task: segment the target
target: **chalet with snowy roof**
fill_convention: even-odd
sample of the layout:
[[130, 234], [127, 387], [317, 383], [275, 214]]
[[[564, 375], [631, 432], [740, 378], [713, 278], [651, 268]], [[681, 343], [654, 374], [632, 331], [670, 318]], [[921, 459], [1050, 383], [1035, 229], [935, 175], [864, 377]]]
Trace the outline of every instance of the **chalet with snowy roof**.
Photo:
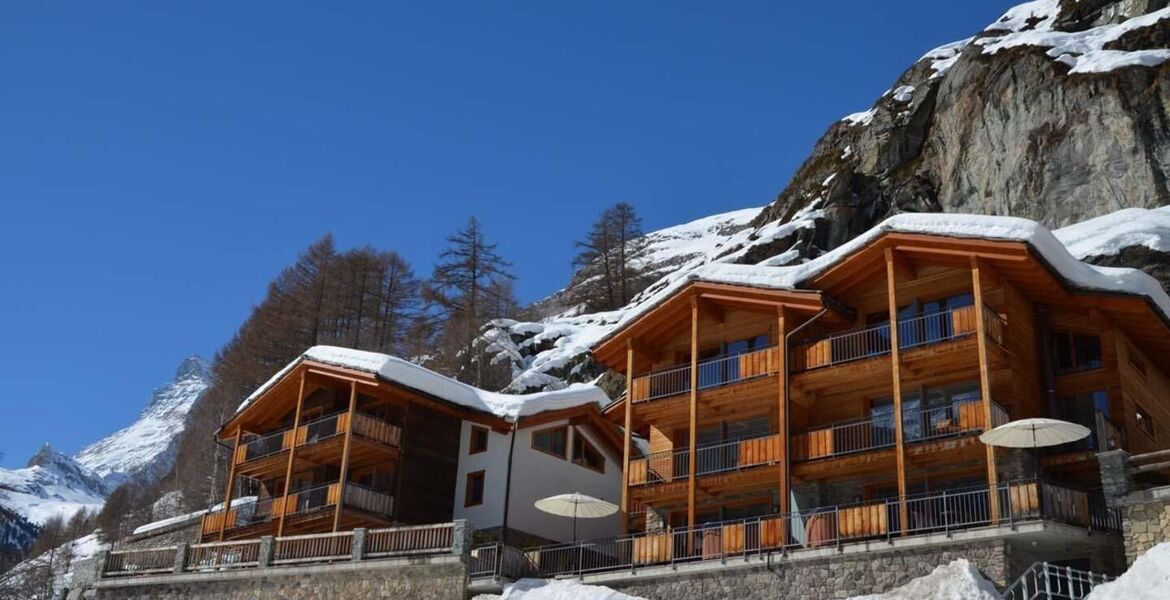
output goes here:
[[[1116, 530], [1116, 515], [1107, 511], [1100, 497], [1096, 451], [1121, 448], [1137, 453], [1170, 447], [1170, 301], [1156, 280], [1139, 271], [1092, 266], [1076, 260], [1046, 228], [1023, 219], [966, 215], [899, 215], [832, 252], [794, 267], [711, 264], [672, 282], [633, 309], [593, 350], [596, 359], [628, 376], [625, 398], [606, 408], [605, 416], [625, 427], [623, 446], [622, 527], [631, 533], [625, 562], [635, 565], [834, 544], [1009, 525], [1030, 520], [1068, 535], [1034, 535], [1026, 544], [1072, 560], [1104, 556], [1100, 545], [1117, 544], [1117, 535], [1082, 536], [1078, 531]], [[1000, 424], [1029, 417], [1052, 417], [1084, 425], [1092, 432], [1085, 440], [1035, 451], [997, 448], [981, 443], [979, 435]]]
[[[483, 537], [502, 537], [506, 529], [509, 541], [520, 544], [570, 539], [571, 521], [536, 511], [535, 500], [569, 491], [619, 501], [621, 475], [621, 438], [618, 428], [601, 417], [601, 409], [608, 400], [600, 389], [586, 385], [528, 395], [505, 395], [482, 391], [393, 356], [321, 345], [308, 350], [253, 393], [218, 431], [218, 441], [231, 448], [230, 475], [222, 509], [203, 516], [202, 539], [222, 540], [383, 527], [398, 524], [431, 524], [465, 518]], [[618, 529], [617, 516], [579, 524], [580, 535], [610, 535]], [[241, 505], [231, 500], [255, 495], [257, 502]]]

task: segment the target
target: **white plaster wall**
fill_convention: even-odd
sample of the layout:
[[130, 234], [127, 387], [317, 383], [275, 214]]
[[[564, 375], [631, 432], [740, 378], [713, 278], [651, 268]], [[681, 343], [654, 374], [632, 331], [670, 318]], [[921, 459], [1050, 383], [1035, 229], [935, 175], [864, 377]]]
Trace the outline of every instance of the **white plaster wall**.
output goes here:
[[[584, 428], [570, 427], [568, 445], [570, 458], [574, 435], [583, 435], [607, 458], [604, 474], [531, 448], [533, 431], [567, 424], [567, 420], [519, 430], [516, 434], [512, 473], [509, 527], [553, 540], [570, 541], [572, 533], [572, 519], [543, 513], [533, 506], [536, 500], [557, 494], [579, 492], [620, 505], [621, 475], [621, 459]], [[473, 455], [468, 455], [472, 423], [464, 421], [461, 428], [459, 467], [454, 499], [454, 515], [456, 519], [466, 519], [474, 528], [485, 529], [502, 526], [510, 435], [490, 431], [487, 451]], [[577, 519], [577, 539], [616, 536], [619, 530], [620, 518], [616, 515], [599, 519]], [[464, 507], [466, 475], [479, 470], [485, 470], [484, 504], [472, 507]]]

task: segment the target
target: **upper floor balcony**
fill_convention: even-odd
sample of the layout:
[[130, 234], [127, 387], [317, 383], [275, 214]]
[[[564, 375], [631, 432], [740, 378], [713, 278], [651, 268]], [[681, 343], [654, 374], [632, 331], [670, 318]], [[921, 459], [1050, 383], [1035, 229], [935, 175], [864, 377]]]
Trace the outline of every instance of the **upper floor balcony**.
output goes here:
[[[697, 386], [699, 390], [716, 388], [777, 373], [780, 367], [778, 347], [773, 347], [742, 353], [724, 355], [700, 361], [697, 366]], [[634, 403], [663, 398], [691, 392], [691, 365], [688, 364], [654, 372], [635, 378], [632, 387], [632, 398]]]
[[[254, 465], [262, 461], [285, 453], [294, 446], [300, 447], [314, 445], [333, 439], [341, 439], [349, 427], [349, 412], [338, 412], [308, 421], [295, 428], [289, 428], [266, 434], [241, 443], [235, 452], [234, 461], [237, 466]], [[367, 414], [358, 412], [353, 414], [353, 424], [352, 431], [354, 435], [389, 447], [399, 447], [401, 440], [401, 428]]]
[[[791, 371], [798, 372], [833, 366], [848, 362], [886, 355], [891, 352], [891, 329], [888, 321], [848, 331], [830, 334], [794, 347], [791, 352]], [[902, 318], [897, 321], [899, 349], [904, 351], [932, 344], [940, 343], [976, 335], [977, 329], [976, 310], [974, 306], [965, 306]], [[1004, 319], [997, 313], [984, 307], [984, 326], [989, 339], [1002, 346], [1006, 327]]]

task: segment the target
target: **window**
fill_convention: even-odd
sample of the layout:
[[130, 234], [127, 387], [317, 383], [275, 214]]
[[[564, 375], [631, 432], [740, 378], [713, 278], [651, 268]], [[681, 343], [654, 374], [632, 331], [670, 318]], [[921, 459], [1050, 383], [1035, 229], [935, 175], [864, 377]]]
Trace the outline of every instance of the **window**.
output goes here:
[[1142, 430], [1146, 434], [1152, 438], [1156, 439], [1157, 437], [1155, 431], [1153, 420], [1143, 408], [1135, 405], [1135, 420], [1138, 428]]
[[477, 506], [483, 504], [485, 480], [485, 471], [481, 471], [467, 473], [465, 493], [465, 507]]
[[566, 459], [567, 427], [562, 426], [534, 432], [532, 439], [532, 447], [537, 450], [547, 453], [562, 459]]
[[1070, 333], [1057, 331], [1052, 333], [1052, 344], [1053, 358], [1057, 374], [1061, 375], [1099, 368], [1103, 367], [1103, 359], [1099, 336]]
[[575, 430], [573, 440], [573, 444], [572, 463], [603, 473], [605, 469], [605, 461], [604, 457], [587, 439], [580, 430]]
[[472, 426], [470, 434], [469, 454], [478, 454], [486, 451], [488, 445], [489, 431], [486, 427]]

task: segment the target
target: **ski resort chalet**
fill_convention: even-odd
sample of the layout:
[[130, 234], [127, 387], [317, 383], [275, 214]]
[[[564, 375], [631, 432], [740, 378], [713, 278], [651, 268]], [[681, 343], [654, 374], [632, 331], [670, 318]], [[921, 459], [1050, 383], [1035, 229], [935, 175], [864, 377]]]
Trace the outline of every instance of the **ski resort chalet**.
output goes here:
[[[1117, 449], [1140, 453], [1170, 446], [1170, 301], [1152, 278], [1133, 270], [1097, 268], [1074, 260], [1043, 226], [1019, 219], [957, 215], [903, 215], [892, 219], [832, 253], [794, 268], [714, 264], [656, 294], [593, 349], [596, 359], [628, 376], [625, 398], [606, 409], [607, 418], [624, 426], [623, 528], [631, 533], [632, 561], [648, 563], [739, 554], [769, 548], [804, 548], [1041, 519], [1094, 531], [1118, 527], [1099, 494], [1097, 451]], [[1034, 451], [997, 448], [981, 443], [978, 435], [999, 424], [1030, 417], [1052, 417], [1084, 425], [1092, 434], [1082, 441]], [[1089, 559], [1088, 546], [1070, 557]]]
[[[525, 395], [494, 394], [459, 383], [411, 363], [386, 355], [332, 347], [313, 347], [260, 388], [219, 431], [219, 441], [232, 449], [224, 507], [239, 495], [256, 496], [258, 501], [205, 515], [202, 526], [203, 540], [227, 540], [384, 527], [394, 524], [432, 524], [464, 519], [486, 538], [509, 528], [511, 543], [527, 544], [570, 539], [572, 524], [565, 518], [541, 513], [532, 505], [538, 499], [572, 491], [618, 502], [621, 472], [620, 431], [599, 414], [607, 396], [595, 386], [579, 386], [559, 391]], [[603, 535], [617, 529], [616, 517], [580, 523], [579, 535]]]

